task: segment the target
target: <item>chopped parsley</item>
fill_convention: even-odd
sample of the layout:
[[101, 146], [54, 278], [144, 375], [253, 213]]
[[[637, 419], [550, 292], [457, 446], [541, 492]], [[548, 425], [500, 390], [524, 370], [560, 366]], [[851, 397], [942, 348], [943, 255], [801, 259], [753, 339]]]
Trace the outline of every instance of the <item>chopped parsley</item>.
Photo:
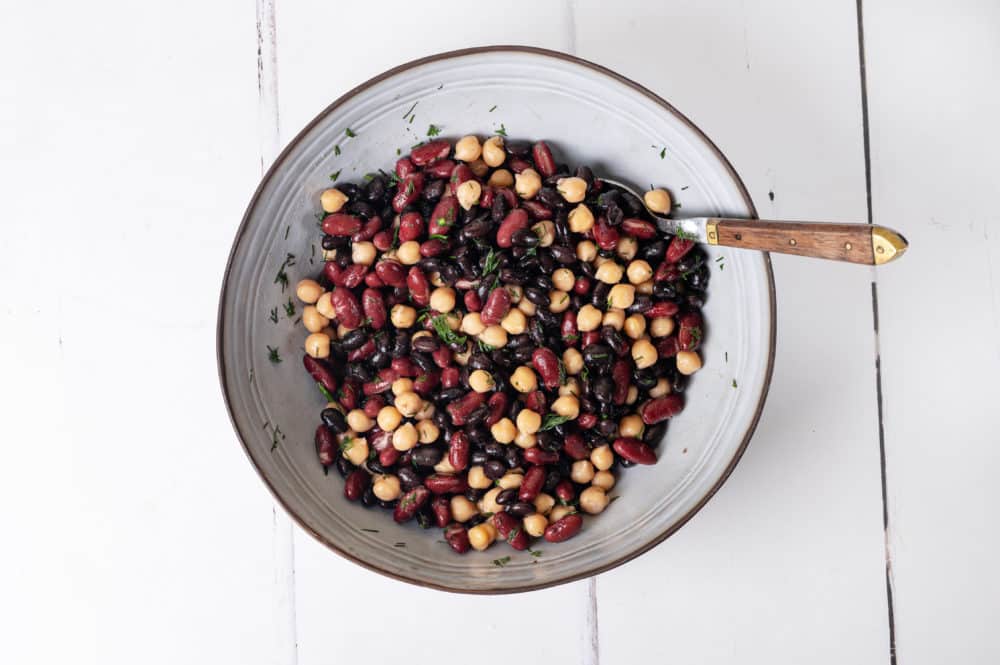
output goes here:
[[342, 168], [329, 176], [330, 180], [334, 182], [336, 182], [340, 175], [342, 171]]
[[268, 346], [266, 346], [269, 354], [268, 359], [273, 364], [277, 364], [282, 362], [278, 349]]
[[663, 149], [659, 152], [661, 160], [665, 158], [665, 147], [663, 147]]
[[337, 401], [335, 397], [330, 392], [322, 383], [316, 382], [317, 387], [324, 397], [328, 402], [333, 402]]
[[455, 344], [462, 345], [467, 342], [467, 337], [456, 333], [449, 327], [446, 315], [442, 314], [435, 316], [432, 320], [432, 324], [439, 338], [447, 344]]
[[369, 533], [378, 533], [381, 532], [377, 529], [364, 528], [360, 528], [360, 532], [361, 531]]
[[335, 156], [339, 156], [341, 153], [341, 149], [338, 143], [334, 147], [334, 152]]
[[500, 258], [491, 247], [485, 259], [483, 274], [484, 276], [496, 270], [499, 266]]
[[413, 111], [419, 102], [419, 100], [414, 102], [410, 109], [405, 112], [402, 116], [404, 120], [409, 116], [410, 116]]
[[350, 138], [354, 138], [358, 135], [349, 127], [345, 129], [345, 135]]
[[271, 309], [270, 313], [269, 318], [273, 323], [277, 323], [279, 319], [278, 316], [278, 309], [279, 308], [275, 307]]
[[507, 136], [507, 132], [504, 124], [502, 123], [501, 122], [500, 128], [496, 130], [495, 131], [494, 133], [501, 136], [505, 137]]
[[507, 565], [510, 562], [511, 558], [509, 555], [501, 558], [495, 559], [491, 562], [496, 566], [501, 568]]
[[549, 413], [545, 417], [538, 431], [546, 431], [554, 428], [571, 420], [569, 417], [557, 415], [553, 413]]
[[478, 346], [480, 350], [487, 353], [494, 351], [497, 347], [485, 343], [480, 340], [477, 340]]
[[491, 107], [488, 112], [492, 112], [491, 113], [497, 108], [497, 105], [495, 105]]
[[339, 449], [341, 453], [348, 451], [354, 446], [354, 440], [352, 436], [346, 435], [342, 440], [339, 445]]
[[424, 145], [425, 141], [421, 141], [417, 143], [412, 145], [410, 148], [412, 150]]
[[292, 318], [295, 314], [296, 310], [295, 305], [291, 298], [289, 298], [287, 304], [283, 305], [286, 314], [286, 318]]
[[537, 558], [542, 556], [543, 552], [540, 550], [536, 550], [528, 549], [528, 552], [532, 557]]
[[682, 228], [677, 228], [674, 234], [678, 239], [683, 240], [695, 240], [696, 236], [688, 233]]
[[514, 539], [518, 536], [521, 531], [520, 528], [515, 528], [510, 531], [506, 540], [508, 544], [512, 543]]
[[736, 389], [738, 386], [736, 379], [734, 378], [732, 381], [732, 388]]
[[437, 239], [443, 241], [448, 241], [448, 236], [441, 234], [430, 234], [428, 239]]
[[441, 129], [432, 123], [428, 128], [427, 133], [427, 137], [432, 137], [437, 136], [441, 134]]

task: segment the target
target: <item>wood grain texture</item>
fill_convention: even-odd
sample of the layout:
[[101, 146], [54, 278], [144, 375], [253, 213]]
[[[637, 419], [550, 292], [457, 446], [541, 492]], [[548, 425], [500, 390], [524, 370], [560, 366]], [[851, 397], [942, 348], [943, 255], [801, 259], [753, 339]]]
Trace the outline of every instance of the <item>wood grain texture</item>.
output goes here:
[[749, 249], [873, 265], [874, 259], [870, 226], [863, 224], [814, 223], [807, 222], [773, 222], [724, 218], [717, 221], [718, 245]]

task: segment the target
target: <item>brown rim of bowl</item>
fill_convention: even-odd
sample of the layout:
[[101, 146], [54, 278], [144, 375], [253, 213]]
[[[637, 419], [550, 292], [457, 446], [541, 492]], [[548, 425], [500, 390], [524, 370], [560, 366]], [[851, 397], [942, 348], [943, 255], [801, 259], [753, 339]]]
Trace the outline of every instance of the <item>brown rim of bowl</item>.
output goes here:
[[274, 498], [301, 528], [327, 547], [343, 557], [367, 569], [394, 579], [425, 587], [449, 592], [480, 595], [519, 593], [552, 587], [597, 575], [617, 567], [643, 554], [661, 543], [687, 523], [715, 494], [727, 480], [742, 457], [757, 426], [768, 394], [773, 371], [776, 340], [776, 304], [772, 265], [768, 253], [764, 253], [770, 296], [770, 317], [771, 327], [766, 374], [762, 392], [753, 418], [736, 453], [720, 478], [704, 497], [676, 523], [645, 545], [620, 558], [582, 573], [562, 577], [549, 582], [502, 589], [467, 589], [435, 584], [380, 568], [347, 553], [308, 526], [282, 499], [254, 461], [242, 432], [236, 422], [229, 397], [222, 346], [224, 305], [233, 258], [249, 219], [265, 184], [299, 141], [323, 118], [353, 96], [390, 77], [423, 64], [467, 55], [495, 52], [527, 53], [564, 60], [588, 68], [624, 84], [646, 96], [682, 122], [704, 140], [722, 162], [739, 187], [742, 196], [753, 218], [757, 218], [756, 209], [744, 183], [722, 151], [689, 119], [668, 102], [639, 84], [605, 67], [566, 53], [542, 48], [510, 45], [496, 45], [455, 50], [415, 59], [386, 71], [353, 88], [329, 105], [304, 127], [276, 158], [261, 180], [246, 209], [229, 254], [222, 284], [218, 310], [216, 350], [220, 382], [228, 414], [242, 446], [255, 470]]

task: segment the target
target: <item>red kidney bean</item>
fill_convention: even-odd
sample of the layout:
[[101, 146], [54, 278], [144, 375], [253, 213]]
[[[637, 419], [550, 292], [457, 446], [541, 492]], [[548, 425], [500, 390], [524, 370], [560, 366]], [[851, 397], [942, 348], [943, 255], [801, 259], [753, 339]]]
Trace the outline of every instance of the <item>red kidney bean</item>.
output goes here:
[[335, 213], [326, 216], [323, 220], [321, 226], [324, 233], [335, 236], [352, 236], [360, 231], [362, 227], [362, 222], [360, 218], [352, 215], [341, 213]]
[[532, 167], [531, 163], [525, 160], [518, 158], [511, 158], [508, 163], [510, 170], [516, 174], [519, 174], [525, 170]]
[[368, 432], [368, 441], [370, 446], [379, 453], [387, 449], [393, 449], [392, 442], [393, 431], [384, 431], [376, 427]]
[[656, 424], [677, 415], [683, 408], [684, 403], [681, 395], [677, 393], [672, 394], [650, 400], [640, 408], [640, 414], [645, 424], [650, 425]]
[[392, 382], [379, 380], [365, 383], [362, 388], [364, 394], [369, 396], [390, 391]]
[[450, 507], [450, 499], [445, 496], [439, 496], [434, 498], [430, 505], [435, 518], [435, 522], [437, 526], [442, 528], [446, 526], [451, 522], [452, 518]]
[[398, 237], [400, 242], [405, 242], [419, 238], [425, 231], [425, 224], [423, 219], [418, 212], [405, 212], [400, 217], [399, 230]]
[[560, 327], [560, 332], [563, 342], [569, 345], [573, 345], [579, 338], [578, 330], [576, 320], [576, 313], [572, 310], [568, 310], [563, 313], [562, 321]]
[[464, 477], [459, 475], [441, 474], [435, 473], [424, 479], [424, 484], [429, 490], [435, 494], [454, 494], [464, 492], [468, 487]]
[[395, 465], [401, 457], [402, 453], [390, 445], [389, 447], [379, 452], [379, 463], [384, 467], [389, 467]]
[[366, 400], [363, 407], [363, 411], [369, 418], [374, 419], [376, 418], [379, 412], [386, 404], [385, 399], [380, 395], [373, 395]]
[[405, 283], [410, 292], [410, 296], [414, 303], [421, 306], [428, 306], [430, 299], [430, 284], [426, 277], [420, 268], [416, 266], [412, 266], [407, 274]]
[[495, 194], [495, 189], [490, 186], [482, 187], [482, 192], [480, 198], [479, 206], [484, 209], [491, 209]]
[[528, 545], [527, 533], [520, 527], [520, 521], [504, 511], [493, 514], [492, 520], [500, 537], [508, 542], [513, 549], [521, 551], [527, 549]]
[[525, 407], [540, 414], [546, 412], [547, 408], [547, 399], [545, 395], [542, 391], [536, 390], [526, 396], [525, 401]]
[[589, 459], [590, 451], [586, 445], [582, 435], [576, 432], [571, 432], [565, 436], [563, 444], [563, 451], [570, 457], [575, 460]]
[[375, 353], [376, 347], [373, 339], [369, 339], [361, 346], [349, 352], [347, 358], [349, 362], [355, 362], [366, 359]]
[[459, 205], [456, 198], [452, 196], [445, 196], [438, 203], [433, 210], [429, 222], [429, 234], [434, 235], [448, 235], [457, 219], [459, 209]]
[[676, 303], [669, 301], [662, 301], [653, 304], [643, 315], [648, 319], [660, 318], [672, 316], [679, 311], [679, 307]]
[[448, 243], [438, 238], [433, 238], [421, 243], [419, 250], [422, 257], [429, 258], [435, 257], [445, 253], [449, 248]]
[[463, 297], [466, 308], [469, 312], [480, 312], [482, 307], [481, 299], [475, 290], [468, 290]]
[[670, 358], [675, 356], [680, 349], [677, 337], [676, 335], [671, 335], [660, 340], [656, 345], [659, 358]]
[[372, 272], [365, 273], [364, 284], [369, 287], [374, 289], [378, 289], [385, 286], [384, 282], [380, 279], [376, 273]]
[[392, 246], [392, 234], [386, 231], [379, 231], [372, 239], [372, 241], [378, 251], [385, 252], [389, 250]]
[[589, 331], [582, 333], [581, 338], [581, 348], [585, 348], [600, 341], [600, 332], [595, 330], [596, 331]]
[[497, 392], [491, 395], [487, 403], [489, 408], [489, 414], [485, 422], [487, 426], [491, 427], [502, 419], [507, 411], [509, 399], [505, 393], [501, 392]]
[[471, 445], [467, 434], [463, 431], [456, 431], [451, 437], [449, 443], [448, 459], [453, 468], [457, 471], [463, 471], [468, 468], [470, 451]]
[[549, 147], [544, 141], [537, 141], [532, 148], [532, 155], [537, 169], [542, 176], [546, 178], [550, 177], [556, 174], [557, 170], [556, 164]]
[[576, 499], [576, 492], [573, 483], [568, 479], [562, 479], [556, 486], [554, 490], [556, 497], [565, 503], [570, 503]]
[[512, 237], [515, 232], [528, 227], [530, 222], [527, 212], [521, 208], [515, 208], [509, 212], [498, 228], [496, 238], [497, 245], [502, 248], [510, 248], [512, 245]]
[[510, 296], [506, 289], [502, 288], [496, 288], [491, 291], [481, 312], [481, 319], [483, 324], [487, 326], [499, 324], [509, 311], [511, 306], [511, 301]]
[[410, 357], [400, 357], [398, 358], [394, 358], [391, 362], [391, 368], [397, 372], [400, 377], [414, 378], [420, 374], [420, 370]]
[[460, 163], [454, 167], [449, 179], [449, 195], [455, 196], [457, 189], [462, 183], [475, 178], [475, 176], [468, 164]]
[[449, 159], [445, 159], [436, 162], [424, 169], [424, 173], [429, 177], [437, 179], [441, 179], [450, 178], [450, 176], [455, 167], [455, 162]]
[[548, 451], [536, 446], [523, 451], [523, 457], [524, 461], [529, 463], [538, 465], [549, 464], [553, 464], [559, 462], [559, 453], [555, 451]]
[[450, 389], [459, 385], [461, 373], [457, 367], [451, 366], [442, 369], [441, 374], [441, 385], [443, 389]]
[[653, 282], [659, 282], [668, 281], [673, 282], [679, 280], [681, 277], [681, 272], [677, 264], [669, 263], [665, 261], [659, 265], [654, 273]]
[[341, 405], [345, 410], [349, 411], [357, 407], [358, 401], [358, 387], [356, 383], [352, 381], [345, 381], [338, 395], [338, 399]]
[[369, 321], [370, 327], [375, 330], [380, 330], [385, 326], [387, 319], [387, 314], [384, 299], [380, 291], [375, 288], [366, 288], [362, 294], [362, 307], [364, 315]]
[[573, 288], [574, 293], [581, 295], [587, 295], [590, 291], [592, 284], [591, 280], [587, 277], [581, 276], [575, 280]]
[[577, 420], [577, 424], [580, 428], [585, 430], [593, 428], [597, 422], [597, 416], [592, 413], [583, 413], [578, 416]]
[[594, 240], [598, 247], [603, 250], [612, 251], [616, 249], [619, 239], [619, 234], [616, 228], [609, 225], [604, 217], [599, 217], [593, 229]]
[[334, 261], [328, 261], [324, 263], [323, 274], [329, 282], [335, 284], [339, 280], [339, 276], [342, 270], [342, 268]]
[[471, 546], [467, 531], [463, 525], [456, 523], [445, 528], [444, 533], [444, 538], [452, 549], [459, 554], [467, 552]]
[[337, 316], [337, 321], [341, 324], [349, 328], [355, 328], [359, 327], [363, 318], [361, 308], [354, 294], [346, 288], [337, 288], [330, 292], [331, 303]]
[[643, 240], [649, 240], [657, 237], [657, 229], [653, 223], [645, 220], [634, 218], [625, 218], [622, 223], [622, 230], [627, 234]]
[[699, 346], [702, 338], [701, 317], [697, 312], [688, 312], [679, 318], [679, 328], [677, 339], [679, 349], [690, 351], [696, 350]]
[[446, 408], [454, 425], [459, 426], [466, 424], [467, 417], [476, 409], [484, 403], [486, 398], [483, 394], [471, 391], [463, 397], [448, 405]]
[[395, 170], [397, 176], [400, 180], [415, 172], [416, 168], [412, 161], [407, 157], [403, 157], [396, 161]]
[[353, 289], [362, 283], [369, 267], [362, 264], [352, 264], [346, 268], [340, 273], [339, 278], [335, 283], [336, 286], [348, 289]]
[[550, 390], [556, 389], [560, 384], [560, 368], [559, 361], [554, 352], [545, 347], [535, 349], [532, 355], [532, 364], [541, 377], [546, 388]]
[[378, 372], [378, 376], [380, 380], [392, 382], [396, 381], [401, 376], [400, 373], [390, 366], [386, 368], [380, 369]]
[[442, 369], [448, 366], [451, 362], [451, 353], [447, 346], [442, 345], [431, 354], [435, 363]]
[[517, 207], [519, 202], [516, 192], [510, 188], [505, 187], [503, 188], [497, 188], [496, 193], [498, 196], [502, 196], [505, 200], [508, 206], [508, 208], [513, 209]]
[[526, 210], [533, 220], [539, 221], [552, 219], [552, 212], [550, 208], [540, 202], [532, 200], [522, 200], [520, 203], [522, 207]]
[[612, 447], [615, 452], [624, 459], [637, 464], [651, 465], [656, 463], [657, 459], [656, 455], [652, 448], [638, 439], [634, 438], [616, 438]]
[[398, 523], [403, 523], [413, 518], [417, 510], [427, 503], [430, 498], [430, 493], [427, 488], [419, 486], [402, 495], [394, 510], [393, 519]]
[[688, 253], [696, 245], [694, 240], [683, 239], [676, 235], [670, 242], [665, 253], [665, 260], [669, 263], [676, 263]]
[[547, 527], [544, 532], [543, 536], [546, 541], [554, 543], [562, 542], [570, 538], [578, 533], [582, 526], [582, 519], [580, 515], [574, 513], [565, 516]]
[[315, 446], [320, 461], [323, 466], [331, 466], [336, 460], [336, 456], [338, 452], [338, 446], [333, 432], [322, 424], [317, 427], [315, 434]]
[[313, 380], [320, 384], [330, 392], [333, 393], [337, 390], [337, 380], [329, 366], [324, 361], [313, 358], [308, 355], [303, 355], [303, 362], [305, 369], [309, 373]]
[[426, 398], [430, 396], [439, 384], [440, 377], [439, 373], [433, 371], [420, 374], [414, 381], [414, 392]]
[[518, 494], [518, 498], [523, 501], [533, 501], [541, 491], [546, 479], [546, 472], [544, 467], [535, 465], [529, 468], [525, 473]]
[[439, 160], [447, 158], [451, 150], [449, 142], [445, 140], [436, 140], [417, 147], [412, 150], [410, 155], [410, 159], [414, 165], [420, 167], [425, 166]]
[[382, 227], [383, 224], [381, 218], [376, 216], [371, 218], [366, 222], [365, 222], [360, 231], [351, 238], [352, 242], [370, 241]]
[[411, 205], [424, 190], [424, 173], [412, 173], [402, 179], [396, 187], [396, 195], [392, 197], [392, 209], [401, 213], [406, 206]]
[[407, 275], [404, 267], [398, 262], [394, 260], [384, 260], [378, 261], [375, 265], [375, 272], [383, 282], [394, 287], [402, 287], [406, 285]]
[[612, 395], [612, 402], [617, 405], [621, 405], [625, 403], [631, 382], [631, 367], [627, 360], [619, 359], [613, 364], [611, 376], [613, 384]]
[[365, 471], [361, 469], [355, 469], [348, 474], [345, 480], [344, 489], [345, 498], [351, 501], [357, 501], [362, 497], [370, 482], [370, 475]]

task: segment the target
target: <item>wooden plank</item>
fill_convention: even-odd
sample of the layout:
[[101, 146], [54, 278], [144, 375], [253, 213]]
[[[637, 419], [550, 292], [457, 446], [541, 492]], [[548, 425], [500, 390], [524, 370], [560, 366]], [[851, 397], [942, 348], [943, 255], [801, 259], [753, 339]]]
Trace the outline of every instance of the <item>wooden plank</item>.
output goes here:
[[945, 6], [925, 1], [905, 4], [866, 0], [863, 10], [869, 97], [874, 223], [895, 223], [911, 242], [910, 254], [877, 275], [888, 502], [888, 539], [895, 611], [896, 649], [900, 663], [997, 662], [1000, 648], [994, 637], [995, 620], [1000, 610], [1000, 577], [995, 566], [995, 511], [1000, 495], [994, 472], [1000, 460], [1000, 413], [996, 405], [996, 384], [1000, 371], [1000, 218], [992, 199], [1000, 184], [1000, 136], [995, 129], [1000, 110], [997, 69], [1000, 58], [1000, 4], [967, 0]]
[[[888, 660], [888, 621], [885, 586], [869, 269], [858, 266], [774, 256], [778, 295], [778, 352], [769, 401], [755, 437], [737, 471], [710, 504], [674, 537], [637, 561], [598, 578], [600, 653], [602, 662], [757, 662], [882, 663]], [[607, 65], [651, 87], [691, 117], [721, 146], [744, 178], [762, 216], [771, 218], [865, 221], [866, 207], [856, 22], [853, 4], [803, 4], [779, 0], [748, 2], [719, 0], [706, 3], [619, 3], [613, 12], [593, 2], [576, 5], [578, 54]]]
[[0, 175], [5, 183], [5, 239], [0, 263], [4, 360], [5, 470], [0, 489], [7, 537], [0, 558], [5, 601], [0, 607], [4, 627], [0, 661], [99, 663], [274, 662], [272, 599], [272, 503], [238, 445], [222, 404], [215, 368], [215, 310], [223, 266], [243, 206], [258, 179], [253, 4], [236, 0], [205, 5], [192, 2], [78, 4], [42, 2], [22, 5], [0, 39], [5, 72], [0, 118], [3, 148]]

